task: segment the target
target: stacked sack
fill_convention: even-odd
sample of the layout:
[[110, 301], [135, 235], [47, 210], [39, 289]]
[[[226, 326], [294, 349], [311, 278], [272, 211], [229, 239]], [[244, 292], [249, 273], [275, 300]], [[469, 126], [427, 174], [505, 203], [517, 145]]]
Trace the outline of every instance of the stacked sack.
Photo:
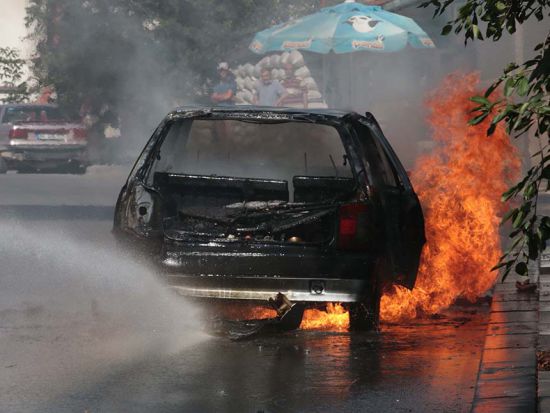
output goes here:
[[[285, 79], [286, 73], [284, 68], [290, 63], [293, 67], [294, 75], [300, 82], [301, 90], [286, 90], [291, 95], [301, 94], [303, 89], [307, 91], [308, 108], [326, 108], [327, 106], [323, 99], [318, 87], [309, 70], [305, 64], [303, 56], [299, 51], [293, 50], [294, 51], [281, 53], [263, 57], [255, 66], [249, 63], [239, 66], [233, 71], [237, 85], [236, 104], [241, 105], [253, 105], [255, 86], [261, 72], [265, 68], [271, 70], [271, 78], [281, 82]], [[303, 106], [303, 104], [299, 104], [298, 106]]]

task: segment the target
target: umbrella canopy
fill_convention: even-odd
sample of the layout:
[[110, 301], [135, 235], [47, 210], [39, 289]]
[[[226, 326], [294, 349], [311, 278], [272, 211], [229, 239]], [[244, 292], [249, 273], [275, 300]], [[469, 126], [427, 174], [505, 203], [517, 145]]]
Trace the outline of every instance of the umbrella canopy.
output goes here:
[[394, 52], [403, 49], [409, 44], [415, 48], [435, 48], [434, 43], [426, 33], [410, 18], [386, 11], [378, 6], [369, 6], [347, 0], [343, 3], [332, 7], [323, 8], [319, 12], [258, 32], [249, 47], [255, 53], [262, 54], [275, 51], [300, 50], [326, 54], [332, 51], [336, 53], [348, 53], [358, 51]]

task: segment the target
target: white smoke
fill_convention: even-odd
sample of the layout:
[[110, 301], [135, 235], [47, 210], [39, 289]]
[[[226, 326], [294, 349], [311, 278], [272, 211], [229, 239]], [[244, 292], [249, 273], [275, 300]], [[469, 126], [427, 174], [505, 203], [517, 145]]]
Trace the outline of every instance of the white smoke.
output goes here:
[[121, 250], [95, 244], [44, 226], [32, 227], [18, 223], [0, 223], [0, 327], [0, 356], [2, 372], [0, 376], [0, 391], [4, 411], [26, 411], [77, 386], [93, 383], [95, 379], [114, 372], [125, 364], [180, 351], [199, 342], [208, 336], [200, 330], [199, 311], [172, 293], [155, 278], [154, 271]]

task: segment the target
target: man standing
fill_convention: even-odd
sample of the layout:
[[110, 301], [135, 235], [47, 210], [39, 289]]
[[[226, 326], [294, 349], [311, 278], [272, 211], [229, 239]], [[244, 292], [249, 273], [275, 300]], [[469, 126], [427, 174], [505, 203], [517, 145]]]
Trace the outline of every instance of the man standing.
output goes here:
[[260, 80], [256, 82], [255, 89], [254, 103], [261, 106], [281, 106], [282, 101], [287, 95], [286, 91], [279, 81], [271, 79], [271, 73], [269, 69], [265, 68], [261, 70]]
[[301, 85], [301, 80], [296, 77], [294, 73], [294, 69], [292, 64], [288, 63], [284, 65], [285, 74], [285, 78], [282, 83], [287, 93], [286, 97], [281, 100], [281, 105], [289, 107], [302, 108], [308, 108], [308, 91], [306, 87]]
[[213, 92], [211, 96], [211, 101], [216, 105], [223, 106], [234, 105], [234, 97], [236, 93], [237, 89], [237, 85], [233, 74], [230, 72], [228, 63], [226, 62], [219, 63], [217, 68], [218, 72], [220, 78], [218, 84], [213, 88]]
[[[213, 92], [211, 96], [211, 100], [214, 105], [221, 106], [229, 106], [234, 105], [234, 98], [237, 90], [237, 86], [234, 75], [230, 72], [228, 62], [222, 62], [218, 64], [217, 68], [220, 78], [218, 84], [213, 88]], [[231, 132], [229, 124], [226, 121], [222, 120], [214, 123], [214, 135], [217, 140], [226, 141]]]

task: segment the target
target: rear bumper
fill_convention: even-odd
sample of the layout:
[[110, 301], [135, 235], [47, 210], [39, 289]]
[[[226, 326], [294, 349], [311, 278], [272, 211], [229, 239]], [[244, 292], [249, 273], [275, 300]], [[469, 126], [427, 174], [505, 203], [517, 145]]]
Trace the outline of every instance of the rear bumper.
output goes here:
[[291, 301], [312, 302], [356, 302], [370, 282], [374, 269], [375, 256], [362, 253], [345, 253], [333, 250], [321, 251], [316, 248], [248, 245], [235, 246], [221, 245], [195, 245], [177, 248], [172, 245], [165, 245], [162, 263], [163, 272], [169, 284], [180, 294], [193, 297], [234, 300], [251, 300], [264, 301], [274, 297], [279, 293], [285, 294]]
[[313, 303], [334, 302], [349, 303], [359, 301], [361, 291], [365, 288], [367, 281], [355, 279], [295, 278], [249, 277], [168, 275], [167, 280], [171, 288], [182, 296], [210, 299], [266, 301], [271, 298], [275, 299], [277, 293], [284, 293], [292, 302], [306, 302]]
[[86, 144], [77, 143], [73, 144], [56, 144], [40, 145], [36, 144], [30, 145], [8, 145], [1, 150], [1, 156], [8, 162], [23, 162], [27, 163], [31, 162], [35, 163], [46, 162], [65, 162], [76, 161], [81, 162], [85, 161], [86, 155]]
[[377, 257], [367, 253], [347, 253], [331, 249], [323, 250], [313, 247], [262, 245], [258, 245], [243, 243], [236, 245], [225, 245], [214, 243], [208, 244], [190, 244], [182, 246], [165, 244], [161, 263], [162, 269], [171, 274], [205, 275], [294, 278], [312, 278], [367, 279], [372, 272]]

